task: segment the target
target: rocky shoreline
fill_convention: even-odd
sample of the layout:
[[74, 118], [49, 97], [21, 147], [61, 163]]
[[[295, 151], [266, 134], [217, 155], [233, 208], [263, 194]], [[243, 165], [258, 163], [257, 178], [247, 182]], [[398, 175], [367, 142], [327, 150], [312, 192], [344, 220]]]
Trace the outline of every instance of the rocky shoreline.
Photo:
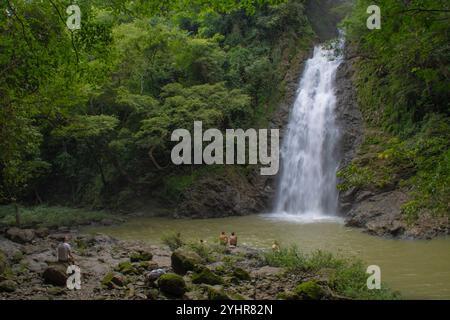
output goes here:
[[[159, 245], [152, 245], [137, 241], [121, 241], [102, 234], [82, 234], [75, 230], [15, 229], [11, 232], [7, 231], [0, 239], [0, 299], [56, 299], [103, 300], [107, 299], [144, 300], [178, 299], [199, 300], [221, 300], [236, 299], [240, 300], [267, 299], [351, 299], [335, 291], [332, 281], [332, 269], [324, 267], [316, 270], [301, 270], [293, 271], [287, 268], [272, 266], [263, 258], [265, 252], [247, 247], [230, 248], [213, 244], [184, 244], [177, 248]], [[81, 270], [81, 290], [70, 290], [66, 287], [67, 265], [56, 262], [56, 247], [68, 234], [70, 237], [76, 264]]]

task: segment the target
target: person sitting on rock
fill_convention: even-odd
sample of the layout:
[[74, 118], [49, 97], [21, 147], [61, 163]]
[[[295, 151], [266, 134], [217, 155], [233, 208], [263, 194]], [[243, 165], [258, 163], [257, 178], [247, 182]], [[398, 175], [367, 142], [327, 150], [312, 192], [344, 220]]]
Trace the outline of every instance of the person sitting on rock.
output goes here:
[[71, 247], [69, 243], [69, 236], [65, 236], [64, 238], [64, 242], [60, 243], [57, 248], [57, 258], [58, 262], [67, 263], [73, 264], [75, 260], [73, 256], [71, 251]]
[[221, 245], [225, 245], [225, 247], [228, 243], [228, 238], [224, 231], [222, 231], [219, 237], [219, 241]]
[[237, 245], [237, 237], [234, 232], [232, 232], [230, 237], [229, 240], [230, 247], [236, 247]]

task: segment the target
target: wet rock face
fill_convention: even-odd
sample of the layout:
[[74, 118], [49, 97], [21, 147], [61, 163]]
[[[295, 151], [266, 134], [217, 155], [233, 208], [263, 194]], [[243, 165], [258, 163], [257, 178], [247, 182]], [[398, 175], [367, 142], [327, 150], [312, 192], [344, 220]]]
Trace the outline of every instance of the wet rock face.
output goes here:
[[[340, 131], [340, 141], [336, 151], [341, 159], [339, 169], [349, 165], [362, 141], [363, 135], [363, 119], [357, 101], [356, 91], [353, 83], [353, 79], [355, 72], [352, 62], [346, 58], [344, 60], [338, 68], [336, 75], [336, 121]], [[345, 58], [352, 55], [352, 48], [346, 48], [344, 54]]]
[[[429, 215], [424, 215], [417, 221], [412, 224], [408, 224], [402, 214], [402, 205], [409, 200], [408, 196], [409, 190], [402, 189], [396, 182], [381, 188], [372, 187], [362, 188], [353, 188], [339, 193], [340, 213], [346, 216], [346, 222], [348, 226], [363, 228], [367, 232], [374, 235], [401, 238], [430, 238], [449, 233], [450, 225], [448, 221]], [[357, 55], [352, 47], [346, 47], [345, 52], [346, 59], [337, 70], [336, 78], [337, 92], [336, 120], [340, 129], [341, 137], [337, 150], [340, 156], [340, 169], [349, 165], [353, 159], [362, 161], [370, 155], [357, 153], [365, 133], [363, 119], [357, 103], [357, 97], [353, 79], [355, 75], [354, 59]]]
[[194, 187], [186, 192], [185, 200], [180, 206], [177, 211], [177, 215], [198, 218], [210, 217], [212, 214], [216, 217], [223, 216], [251, 214], [265, 208], [258, 199], [258, 193], [251, 184], [246, 181], [242, 181], [238, 182], [233, 180], [206, 178], [197, 183]]
[[398, 236], [404, 233], [407, 224], [402, 220], [401, 207], [408, 199], [407, 195], [402, 191], [393, 191], [370, 196], [361, 200], [356, 202], [353, 207], [349, 212], [347, 217], [347, 225], [357, 227], [361, 227], [366, 229], [368, 233], [380, 236], [390, 235], [393, 236]]
[[332, 39], [338, 36], [337, 28], [337, 24], [344, 18], [345, 13], [342, 12], [342, 10], [337, 10], [335, 9], [347, 1], [345, 0], [307, 0], [305, 6], [306, 4], [306, 13], [308, 17], [313, 29], [319, 38], [323, 42]]
[[[346, 216], [346, 221], [348, 226], [364, 228], [370, 234], [381, 236], [401, 236], [405, 231], [407, 227], [401, 216], [401, 207], [407, 200], [406, 192], [396, 190], [392, 188], [389, 190], [365, 190], [354, 188], [339, 193], [339, 198], [340, 212]], [[346, 47], [344, 53], [345, 59], [337, 70], [336, 79], [337, 91], [336, 120], [340, 130], [341, 137], [337, 152], [338, 152], [341, 160], [339, 170], [349, 165], [356, 155], [364, 136], [364, 123], [357, 102], [357, 94], [355, 88], [353, 79], [355, 75], [353, 60], [347, 58], [355, 55], [352, 47]]]

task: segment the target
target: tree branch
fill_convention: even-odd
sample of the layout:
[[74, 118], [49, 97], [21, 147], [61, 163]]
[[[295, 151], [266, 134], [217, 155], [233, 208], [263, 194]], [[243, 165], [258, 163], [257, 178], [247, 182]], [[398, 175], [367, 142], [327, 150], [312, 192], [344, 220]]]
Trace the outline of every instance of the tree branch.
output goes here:
[[[73, 49], [75, 53], [77, 64], [79, 63], [79, 56], [78, 51], [75, 45], [73, 35], [73, 31], [71, 30], [69, 30], [71, 34], [71, 42]], [[55, 3], [51, 0], [49, 0], [49, 1], [54, 8], [58, 14], [65, 27], [66, 26], [66, 22], [62, 16], [58, 8]]]

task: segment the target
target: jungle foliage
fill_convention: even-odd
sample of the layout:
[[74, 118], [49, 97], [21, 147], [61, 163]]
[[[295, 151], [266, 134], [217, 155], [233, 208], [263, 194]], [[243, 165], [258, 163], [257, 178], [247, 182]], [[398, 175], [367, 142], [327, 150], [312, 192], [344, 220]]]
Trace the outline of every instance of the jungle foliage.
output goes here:
[[[355, 162], [339, 174], [343, 180], [342, 189], [363, 184], [379, 188], [394, 184], [408, 188], [412, 200], [404, 205], [404, 213], [408, 219], [415, 220], [421, 213], [430, 212], [436, 215], [450, 214], [450, 109], [449, 101], [450, 91], [450, 23], [450, 4], [437, 0], [420, 0], [402, 1], [382, 0], [376, 1], [358, 0], [351, 14], [344, 23], [348, 39], [355, 50], [351, 58], [356, 60], [358, 101], [369, 129], [360, 154], [375, 154], [372, 160]], [[381, 30], [367, 30], [365, 22], [368, 18], [367, 7], [372, 4], [377, 4], [381, 9]]]
[[119, 1], [81, 0], [77, 2], [81, 10], [81, 29], [70, 31], [66, 25], [66, 9], [73, 1], [63, 0], [33, 1], [20, 0], [1, 2], [0, 39], [0, 202], [49, 203], [63, 203], [67, 205], [85, 205], [95, 208], [117, 208], [134, 198], [167, 189], [164, 185], [167, 178], [195, 170], [191, 168], [176, 168], [170, 164], [170, 134], [175, 127], [191, 129], [194, 120], [203, 120], [204, 127], [229, 128], [245, 128], [267, 122], [274, 105], [273, 98], [279, 93], [289, 60], [301, 47], [308, 48], [314, 34], [304, 13], [304, 1], [257, 0], [239, 1], [232, 0], [192, 1]]

